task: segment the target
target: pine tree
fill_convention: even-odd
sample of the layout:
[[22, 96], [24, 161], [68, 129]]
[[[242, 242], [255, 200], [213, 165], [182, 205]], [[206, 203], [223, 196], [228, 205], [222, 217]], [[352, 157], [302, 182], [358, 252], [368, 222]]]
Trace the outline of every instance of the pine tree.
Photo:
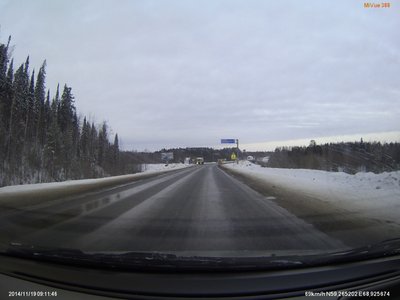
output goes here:
[[6, 45], [1, 43], [0, 44], [0, 87], [2, 83], [3, 83], [6, 76], [7, 68], [8, 63], [10, 58], [8, 53], [9, 47], [11, 40], [11, 36], [9, 36], [8, 41]]
[[97, 147], [98, 141], [98, 133], [96, 128], [93, 122], [92, 123], [90, 127], [89, 144], [89, 151], [90, 167], [92, 172], [91, 177], [96, 177], [95, 166], [98, 162], [98, 151]]
[[80, 158], [84, 161], [88, 161], [89, 155], [89, 143], [90, 127], [89, 123], [86, 120], [86, 116], [85, 116], [83, 121], [80, 139]]
[[45, 80], [46, 70], [45, 72], [46, 64], [46, 59], [39, 70], [37, 77], [35, 89], [35, 104], [34, 115], [35, 125], [36, 134], [35, 132], [36, 141], [38, 148], [42, 147], [45, 143], [44, 138], [45, 140], [45, 118], [46, 118], [44, 109], [46, 96]]
[[[9, 37], [7, 45], [0, 43], [0, 165], [1, 171], [4, 167], [4, 162], [6, 158], [7, 141], [8, 133], [9, 120], [12, 94], [11, 95], [13, 76], [13, 60], [8, 68], [9, 56], [8, 50], [11, 38]], [[9, 84], [9, 80], [10, 69], [11, 71], [11, 87]]]
[[4, 119], [3, 119], [6, 130], [6, 132], [8, 132], [11, 113], [11, 109], [13, 94], [14, 73], [13, 64], [13, 58], [11, 61], [8, 69], [6, 78], [4, 98], [2, 99], [3, 107], [3, 113]]
[[30, 149], [31, 147], [31, 142], [33, 142], [34, 136], [35, 138], [34, 131], [35, 126], [34, 113], [35, 106], [34, 91], [35, 87], [34, 86], [34, 80], [35, 72], [33, 69], [30, 82], [29, 91], [26, 104], [27, 106], [27, 112], [25, 121], [24, 138], [26, 142], [26, 148]]
[[46, 142], [46, 133], [49, 128], [49, 121], [51, 117], [51, 113], [50, 94], [50, 90], [48, 90], [47, 93], [46, 99], [43, 111], [43, 119], [42, 121], [43, 127], [41, 135], [43, 136], [43, 146]]
[[112, 153], [112, 157], [113, 163], [112, 161], [113, 169], [113, 174], [118, 174], [118, 170], [120, 169], [119, 162], [119, 154], [120, 150], [119, 149], [119, 145], [118, 134], [115, 134], [114, 143], [113, 142]]
[[119, 152], [119, 145], [118, 134], [115, 134], [114, 142], [113, 147], [114, 145], [115, 159], [117, 159], [117, 156]]
[[69, 178], [71, 169], [71, 163], [73, 158], [75, 157], [76, 149], [75, 147], [76, 143], [75, 133], [77, 124], [78, 124], [75, 109], [74, 102], [74, 98], [71, 91], [71, 88], [65, 85], [61, 98], [59, 113], [59, 125], [62, 136], [63, 136], [62, 151], [61, 155], [63, 159], [63, 168], [66, 178]]
[[24, 133], [26, 113], [26, 109], [27, 105], [26, 102], [29, 91], [29, 78], [28, 74], [29, 56], [26, 63], [21, 65], [16, 72], [13, 84], [13, 90], [14, 92], [11, 106], [8, 139], [7, 160], [10, 165], [10, 175], [14, 174], [22, 163], [22, 151], [24, 147]]
[[75, 113], [74, 98], [71, 92], [71, 88], [66, 85], [65, 84], [61, 99], [59, 113], [59, 123], [61, 131], [64, 133], [72, 126], [74, 114]]
[[99, 131], [98, 144], [98, 162], [100, 166], [104, 167], [106, 162], [106, 158], [108, 147], [108, 128], [106, 122], [103, 122], [102, 126]]
[[60, 159], [61, 153], [62, 136], [59, 128], [58, 119], [59, 93], [57, 87], [57, 92], [51, 103], [50, 108], [48, 123], [48, 128], [46, 132], [46, 143], [44, 148], [45, 152], [46, 161], [45, 162], [45, 167], [50, 175], [50, 179], [57, 181], [61, 179], [56, 172], [56, 171], [61, 165]]
[[78, 161], [79, 153], [80, 152], [79, 141], [80, 134], [79, 121], [77, 114], [74, 112], [72, 120], [71, 135], [72, 133], [72, 144], [71, 155], [70, 160], [71, 168], [73, 172], [72, 176], [75, 178], [81, 178], [80, 173], [81, 173], [80, 169], [80, 165]]

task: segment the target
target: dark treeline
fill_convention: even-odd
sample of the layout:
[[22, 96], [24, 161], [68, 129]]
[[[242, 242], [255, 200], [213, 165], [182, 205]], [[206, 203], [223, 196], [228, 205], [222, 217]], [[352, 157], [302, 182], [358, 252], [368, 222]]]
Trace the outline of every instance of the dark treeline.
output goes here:
[[189, 148], [181, 148], [163, 149], [159, 152], [171, 152], [174, 154], [174, 158], [173, 162], [182, 162], [188, 157], [190, 158], [203, 157], [205, 162], [214, 162], [220, 159], [229, 157], [233, 150], [228, 148], [224, 149], [216, 149], [205, 147], [191, 147], [193, 148], [187, 147]]
[[230, 157], [233, 152], [237, 153], [235, 148], [215, 149], [207, 147], [188, 147], [186, 148], [171, 148], [167, 149], [165, 148], [158, 151], [152, 152], [123, 152], [120, 154], [126, 157], [131, 163], [136, 164], [161, 163], [165, 163], [165, 161], [162, 161], [162, 157], [161, 153], [173, 153], [173, 159], [168, 162], [172, 163], [184, 163], [186, 158], [190, 158], [193, 159], [197, 157], [203, 157], [205, 162], [216, 162], [220, 159], [225, 159], [230, 160]]
[[0, 186], [14, 184], [59, 181], [70, 179], [90, 178], [134, 172], [133, 165], [126, 162], [126, 155], [121, 155], [117, 133], [113, 138], [113, 142], [109, 141], [109, 128], [105, 122], [99, 126], [88, 121], [86, 117], [80, 120], [77, 113], [71, 88], [66, 85], [61, 89], [57, 85], [56, 92], [52, 96], [45, 86], [46, 74], [46, 60], [37, 72], [29, 70], [29, 55], [26, 61], [14, 70], [14, 62], [9, 53], [11, 37], [6, 44], [0, 44]]
[[173, 159], [168, 162], [173, 163], [183, 163], [187, 157], [192, 158], [203, 157], [206, 162], [215, 162], [221, 158], [230, 158], [231, 153], [236, 150], [229, 149], [225, 149], [219, 150], [211, 148], [203, 147], [197, 147], [193, 148], [173, 148], [167, 149], [165, 148], [158, 151], [152, 152], [124, 152], [123, 155], [127, 156], [132, 162], [136, 164], [157, 163], [163, 163], [161, 153], [172, 152], [173, 154]]
[[387, 171], [400, 170], [400, 143], [363, 142], [361, 138], [361, 142], [350, 142], [332, 143], [321, 145], [317, 145], [313, 140], [308, 147], [285, 147], [277, 148], [270, 158], [267, 165], [269, 167], [314, 169], [332, 171], [341, 171], [353, 174], [357, 172], [372, 172], [377, 173]]
[[[180, 162], [184, 162], [185, 158], [190, 158], [203, 157], [205, 162], [216, 162], [220, 159], [231, 160], [232, 153], [238, 154], [239, 159], [246, 159], [247, 155], [251, 155], [257, 158], [261, 158], [269, 155], [271, 152], [266, 152], [260, 151], [256, 152], [252, 152], [240, 151], [242, 150], [237, 151], [236, 147], [226, 148], [220, 149], [216, 149], [208, 147], [189, 147], [187, 148], [179, 148], [163, 149], [155, 153], [167, 152], [171, 152], [174, 154], [174, 158], [172, 162], [178, 163]], [[160, 153], [159, 155], [155, 157], [160, 157]]]

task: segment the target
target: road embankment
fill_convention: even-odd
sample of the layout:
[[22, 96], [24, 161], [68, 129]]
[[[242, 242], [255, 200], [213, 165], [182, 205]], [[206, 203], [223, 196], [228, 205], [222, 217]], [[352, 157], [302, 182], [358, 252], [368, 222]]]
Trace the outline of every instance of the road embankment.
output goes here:
[[[220, 165], [221, 169], [249, 186], [267, 198], [325, 233], [342, 241], [349, 246], [358, 246], [361, 244], [372, 244], [384, 240], [398, 237], [400, 233], [400, 226], [395, 222], [374, 216], [374, 212], [358, 209], [357, 206], [350, 205], [345, 206], [346, 201], [327, 201], [320, 193], [312, 193], [306, 190], [298, 189], [296, 185], [291, 185], [279, 180], [270, 180], [245, 171], [238, 168], [233, 168], [228, 166]], [[333, 191], [327, 191], [327, 195]]]
[[162, 170], [157, 170], [140, 173], [102, 178], [94, 179], [74, 180], [58, 182], [9, 186], [0, 188], [0, 206], [5, 207], [20, 208], [39, 204], [45, 202], [68, 197], [102, 190], [118, 186], [153, 177], [185, 168], [189, 166], [184, 166], [181, 168], [174, 168]]

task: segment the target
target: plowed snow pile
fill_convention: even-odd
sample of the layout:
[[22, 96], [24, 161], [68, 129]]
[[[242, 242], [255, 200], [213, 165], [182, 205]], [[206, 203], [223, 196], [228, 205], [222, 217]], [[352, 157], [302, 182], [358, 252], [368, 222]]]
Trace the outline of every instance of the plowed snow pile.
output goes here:
[[227, 164], [223, 167], [239, 172], [244, 175], [263, 180], [277, 187], [305, 194], [323, 201], [332, 202], [343, 208], [364, 213], [367, 216], [384, 220], [389, 220], [400, 224], [400, 171], [390, 172], [386, 172], [378, 174], [370, 173], [358, 173], [354, 175], [341, 172], [332, 172], [316, 170], [296, 169], [266, 168], [242, 160], [239, 164]]

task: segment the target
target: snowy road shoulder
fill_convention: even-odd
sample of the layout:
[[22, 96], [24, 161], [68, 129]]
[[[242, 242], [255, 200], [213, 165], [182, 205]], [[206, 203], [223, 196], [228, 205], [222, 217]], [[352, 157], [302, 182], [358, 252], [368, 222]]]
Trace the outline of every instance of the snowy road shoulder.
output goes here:
[[390, 172], [385, 172], [380, 174], [368, 173], [358, 173], [354, 175], [348, 174], [341, 172], [331, 172], [315, 170], [294, 169], [265, 168], [242, 160], [239, 164], [226, 164], [223, 167], [247, 177], [255, 179], [298, 194], [302, 194], [324, 202], [327, 202], [350, 211], [361, 213], [367, 217], [399, 223], [400, 217], [400, 171]]
[[144, 171], [140, 173], [102, 178], [93, 179], [73, 180], [58, 182], [34, 184], [18, 185], [8, 186], [0, 188], [0, 205], [5, 206], [20, 207], [28, 205], [32, 205], [43, 202], [63, 197], [71, 196], [77, 194], [119, 185], [146, 178], [158, 175], [167, 172], [189, 167], [191, 165], [183, 164], [169, 164], [168, 166], [163, 164], [151, 164], [146, 167]]

